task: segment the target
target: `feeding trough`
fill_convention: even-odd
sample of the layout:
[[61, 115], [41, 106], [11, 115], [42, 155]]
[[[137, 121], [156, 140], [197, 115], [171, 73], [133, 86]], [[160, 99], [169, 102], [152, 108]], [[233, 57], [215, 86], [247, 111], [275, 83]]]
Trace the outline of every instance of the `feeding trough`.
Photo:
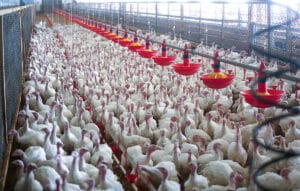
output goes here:
[[176, 58], [176, 56], [174, 55], [167, 55], [166, 41], [164, 38], [162, 45], [162, 53], [161, 55], [157, 55], [152, 57], [155, 63], [162, 66], [167, 66], [173, 63], [173, 62]]
[[152, 58], [155, 54], [156, 56], [157, 51], [150, 49], [150, 45], [149, 34], [146, 39], [146, 46], [143, 50], [143, 47], [142, 49], [138, 49], [137, 51], [140, 56], [144, 58]]
[[124, 38], [123, 36], [123, 38], [119, 40], [119, 44], [124, 47], [126, 47], [132, 43], [133, 42], [129, 39], [128, 38], [127, 28], [125, 28]]
[[134, 42], [132, 42], [132, 43], [128, 45], [128, 49], [134, 52], [135, 52], [139, 49], [143, 48], [145, 46], [139, 43], [138, 42], [137, 34], [135, 31], [134, 38]]
[[185, 45], [184, 50], [183, 59], [183, 63], [174, 64], [173, 67], [176, 73], [180, 74], [181, 75], [192, 75], [196, 73], [201, 65], [201, 64], [194, 63], [190, 63], [189, 60], [189, 55], [187, 51], [187, 45]]
[[204, 84], [210, 88], [215, 89], [221, 89], [226, 87], [230, 85], [231, 84], [234, 77], [233, 73], [232, 75], [231, 72], [231, 71], [227, 74], [220, 71], [221, 66], [219, 61], [217, 59], [219, 56], [218, 51], [216, 51], [214, 57], [214, 62], [213, 66], [214, 72], [210, 74], [205, 74], [200, 77]]
[[[256, 91], [257, 96], [272, 102], [274, 104], [275, 104], [279, 103], [284, 92], [284, 91], [276, 89], [276, 86], [273, 87], [273, 89], [267, 89], [267, 85], [264, 72], [263, 71], [265, 68], [265, 66], [263, 62], [262, 61], [259, 69], [258, 78], [259, 82], [258, 84], [258, 88]], [[245, 101], [254, 107], [261, 108], [265, 108], [273, 106], [272, 104], [266, 103], [262, 100], [255, 98], [251, 90], [245, 90], [241, 92], [241, 95], [243, 95], [245, 99]]]

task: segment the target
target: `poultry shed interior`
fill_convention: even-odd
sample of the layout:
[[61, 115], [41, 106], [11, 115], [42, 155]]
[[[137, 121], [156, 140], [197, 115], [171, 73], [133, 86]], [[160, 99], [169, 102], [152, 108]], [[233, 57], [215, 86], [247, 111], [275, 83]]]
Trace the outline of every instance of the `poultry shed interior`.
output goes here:
[[300, 1], [245, 0], [241, 1], [217, 0], [179, 1], [148, 0], [128, 1], [74, 0], [0, 0], [0, 45], [1, 49], [0, 76], [0, 190], [7, 191], [100, 191], [104, 190], [121, 191], [153, 190], [166, 191], [300, 191], [300, 62]]

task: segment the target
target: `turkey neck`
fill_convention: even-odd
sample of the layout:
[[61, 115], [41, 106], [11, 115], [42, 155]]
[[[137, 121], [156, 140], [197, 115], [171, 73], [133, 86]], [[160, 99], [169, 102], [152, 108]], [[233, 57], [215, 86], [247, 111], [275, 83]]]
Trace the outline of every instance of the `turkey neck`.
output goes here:
[[66, 137], [66, 139], [67, 137], [69, 141], [70, 137], [70, 125], [69, 123], [65, 129], [64, 127], [65, 132], [64, 132]]
[[240, 143], [242, 142], [241, 138], [240, 127], [238, 126], [236, 130], [236, 149], [237, 149], [242, 145]]
[[220, 148], [216, 149], [214, 149], [215, 155], [216, 160], [222, 160], [223, 157], [221, 153]]
[[41, 108], [43, 104], [42, 101], [42, 99], [40, 95], [37, 95], [37, 99], [36, 97], [37, 103], [39, 108]]
[[34, 174], [32, 170], [28, 170], [27, 174], [25, 178], [25, 183], [26, 187], [25, 185], [26, 190], [32, 191], [34, 190], [33, 185], [34, 179], [35, 181], [34, 176]]
[[56, 144], [57, 139], [55, 138], [57, 138], [56, 135], [57, 127], [54, 123], [53, 126], [53, 128], [50, 135], [50, 139], [52, 143], [52, 144]]
[[[22, 134], [24, 134], [30, 131], [31, 130], [29, 126], [29, 120], [27, 116], [24, 127], [24, 133]], [[19, 136], [19, 133], [18, 134]]]
[[50, 90], [49, 86], [49, 82], [51, 81], [47, 80], [45, 87], [45, 91], [49, 91]]
[[71, 177], [78, 177], [79, 170], [79, 166], [77, 162], [77, 158], [78, 160], [77, 156], [73, 156], [73, 159], [71, 167], [70, 172]]
[[300, 135], [300, 130], [296, 128], [296, 123], [294, 126], [293, 124], [291, 131], [292, 129], [292, 132], [295, 137], [299, 137]]
[[49, 113], [49, 118], [51, 121], [52, 123], [54, 121], [55, 117], [55, 108], [54, 110], [55, 105], [51, 105]]
[[179, 162], [179, 158], [178, 147], [176, 144], [174, 147], [173, 155], [173, 159], [176, 166], [177, 166]]
[[86, 163], [85, 165], [85, 160], [83, 156], [83, 155], [79, 157], [79, 170], [83, 171], [85, 169]]
[[99, 182], [100, 186], [102, 189], [106, 189], [107, 188], [106, 181], [106, 171], [107, 173], [106, 169], [99, 169]]

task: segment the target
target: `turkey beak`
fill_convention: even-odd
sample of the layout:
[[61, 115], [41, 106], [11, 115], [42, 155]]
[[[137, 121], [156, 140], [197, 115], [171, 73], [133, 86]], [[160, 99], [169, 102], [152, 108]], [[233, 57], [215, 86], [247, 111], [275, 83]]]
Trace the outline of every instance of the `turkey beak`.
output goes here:
[[87, 148], [83, 147], [80, 149], [80, 157], [84, 156], [83, 155], [89, 151]]
[[37, 167], [34, 163], [30, 163], [27, 168], [28, 172], [32, 172], [30, 171], [37, 169]]
[[15, 160], [10, 164], [20, 167], [24, 166], [23, 162], [20, 160]]
[[34, 115], [35, 120], [37, 120], [39, 116], [40, 115], [36, 112], [31, 113]]
[[57, 148], [62, 148], [64, 145], [62, 142], [57, 142]]
[[244, 177], [238, 173], [237, 173], [235, 177], [236, 182], [239, 184], [243, 183], [244, 179]]
[[158, 150], [162, 149], [162, 148], [156, 145], [150, 145], [149, 147], [149, 151], [152, 152], [156, 150]]
[[47, 128], [43, 128], [42, 131], [45, 132], [46, 135], [49, 134], [49, 130]]
[[[13, 152], [12, 157], [18, 158], [22, 156], [22, 154], [21, 150], [17, 149], [17, 150]], [[13, 162], [15, 162], [14, 160]], [[17, 160], [16, 159], [16, 161], [17, 161]]]
[[18, 115], [18, 117], [22, 117], [26, 116], [26, 113], [24, 112], [19, 112]]

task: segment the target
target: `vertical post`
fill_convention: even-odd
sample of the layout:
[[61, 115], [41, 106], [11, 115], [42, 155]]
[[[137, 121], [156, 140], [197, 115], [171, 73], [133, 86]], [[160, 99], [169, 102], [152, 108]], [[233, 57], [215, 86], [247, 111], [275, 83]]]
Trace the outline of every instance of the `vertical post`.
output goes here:
[[[267, 36], [267, 52], [268, 54], [266, 60], [269, 64], [270, 61], [271, 48], [272, 32], [270, 31], [268, 31]], [[271, 0], [267, 0], [267, 27], [270, 28], [271, 26]]]
[[224, 40], [222, 39], [224, 39], [223, 35], [224, 37], [224, 26], [225, 12], [225, 5], [226, 4], [222, 3], [222, 14], [221, 29], [221, 36], [220, 40], [221, 46], [224, 46]]
[[158, 27], [158, 2], [155, 2], [155, 30], [157, 33]]
[[[2, 114], [3, 125], [3, 129], [0, 129], [2, 131], [3, 131], [3, 137], [5, 141], [6, 146], [8, 142], [7, 137], [5, 132], [7, 131], [6, 111], [6, 104], [5, 81], [5, 71], [4, 54], [3, 36], [3, 16], [0, 16], [0, 28], [1, 26], [0, 35], [0, 49], [1, 47], [0, 56], [0, 61], [1, 59], [0, 66], [0, 70], [2, 78], [1, 79], [1, 83], [2, 81], [1, 88], [0, 86], [2, 101], [1, 99], [2, 105]], [[1, 148], [0, 151], [2, 151]], [[0, 133], [2, 134], [2, 132]], [[2, 145], [1, 146], [2, 148]]]
[[[111, 21], [112, 19], [112, 4], [109, 4], [109, 14]], [[112, 23], [111, 22], [111, 24], [112, 24]]]
[[131, 18], [130, 16], [131, 19], [130, 20], [132, 21], [132, 25], [134, 28], [134, 19], [132, 9], [132, 3], [130, 3], [130, 14]]
[[140, 3], [137, 3], [137, 14], [136, 12], [137, 20], [136, 18], [137, 22], [136, 20], [137, 25], [136, 23], [138, 29], [140, 27], [138, 26], [140, 21], [139, 18], [140, 12], [139, 7]]
[[253, 6], [250, 2], [250, 4], [248, 4], [248, 24], [247, 22], [248, 30], [248, 36], [249, 44], [248, 42], [249, 46], [248, 50], [249, 54], [252, 50], [252, 46], [250, 45], [254, 45], [254, 37], [253, 39], [254, 33], [254, 23], [252, 23], [252, 18]]
[[184, 6], [182, 2], [180, 5], [180, 36], [183, 36], [185, 31], [184, 28], [185, 28], [184, 23]]
[[240, 4], [238, 7], [238, 14], [237, 12], [238, 16], [238, 29], [242, 28], [241, 27], [242, 18], [241, 13]]
[[127, 5], [125, 1], [124, 3], [123, 1], [122, 6], [123, 14], [122, 12], [123, 16], [122, 25], [125, 26], [126, 26], [126, 22], [127, 18], [126, 13], [127, 9], [126, 11], [126, 5]]
[[199, 4], [199, 14], [200, 12], [199, 17], [199, 39], [201, 39], [201, 24], [202, 20], [201, 22], [202, 16], [202, 7], [200, 2]]
[[[168, 31], [170, 28], [170, 4], [168, 0], [167, 16], [168, 20], [168, 26], [167, 24], [168, 27]], [[172, 39], [172, 34], [171, 37]], [[175, 35], [175, 32], [174, 33]], [[174, 37], [173, 36], [173, 38], [174, 38]]]
[[[286, 50], [283, 52], [285, 52], [285, 56], [287, 57], [291, 57], [292, 55], [292, 43], [293, 45], [292, 41], [291, 28], [291, 24], [287, 24], [286, 29]], [[287, 20], [290, 20], [291, 18], [290, 14], [291, 15], [292, 14], [290, 10], [291, 9], [287, 7], [286, 9], [287, 15]]]

